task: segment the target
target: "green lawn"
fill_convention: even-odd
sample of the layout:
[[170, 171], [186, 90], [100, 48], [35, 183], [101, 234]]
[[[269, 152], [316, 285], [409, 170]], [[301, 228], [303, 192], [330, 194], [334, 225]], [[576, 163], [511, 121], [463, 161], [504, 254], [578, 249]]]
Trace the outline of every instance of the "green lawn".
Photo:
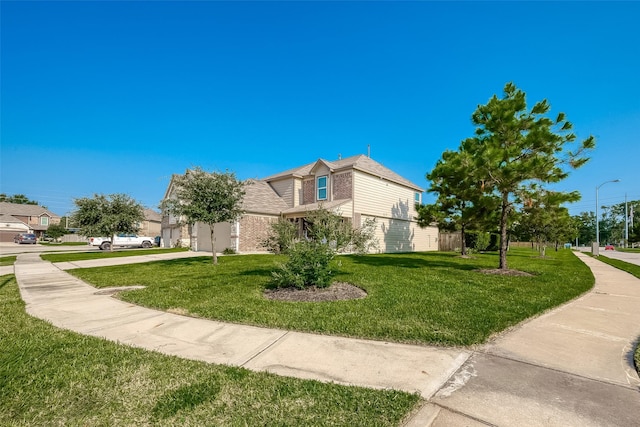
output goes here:
[[616, 248], [617, 251], [623, 252], [640, 253], [640, 248]]
[[60, 425], [91, 426], [132, 425], [183, 426], [396, 426], [408, 415], [420, 400], [418, 395], [394, 391], [374, 390], [287, 378], [248, 370], [180, 359], [62, 330], [27, 315], [13, 275], [0, 276], [0, 426], [47, 426]]
[[472, 259], [464, 259], [452, 253], [439, 252], [338, 257], [338, 280], [355, 284], [368, 292], [367, 298], [361, 300], [314, 303], [286, 302], [267, 300], [262, 295], [276, 263], [284, 261], [283, 256], [257, 255], [221, 257], [219, 266], [211, 266], [210, 257], [184, 259], [123, 266], [70, 270], [75, 275], [99, 287], [130, 285], [146, 285], [147, 289], [125, 292], [121, 298], [136, 304], [218, 320], [317, 333], [410, 343], [445, 345], [469, 345], [484, 342], [492, 335], [527, 318], [563, 303], [592, 288], [594, 279], [588, 267], [569, 251], [550, 252], [544, 260], [528, 249], [514, 249], [509, 254], [509, 267], [532, 273], [532, 277], [520, 277], [482, 274], [474, 270], [481, 268], [494, 268], [498, 263], [497, 254], [481, 254]]
[[41, 259], [51, 262], [72, 262], [76, 261], [109, 258], [127, 257], [131, 256], [150, 255], [174, 252], [183, 252], [189, 250], [186, 248], [157, 248], [155, 249], [136, 249], [114, 250], [113, 252], [107, 251], [94, 250], [90, 252], [49, 253], [41, 255]]
[[13, 255], [14, 256], [6, 256], [0, 257], [0, 266], [7, 266], [12, 265], [15, 263], [17, 256]]
[[610, 258], [604, 255], [599, 255], [597, 259], [612, 266], [629, 273], [640, 279], [640, 266], [620, 260]]
[[87, 245], [87, 242], [44, 242], [42, 241], [38, 244], [45, 246], [78, 246]]

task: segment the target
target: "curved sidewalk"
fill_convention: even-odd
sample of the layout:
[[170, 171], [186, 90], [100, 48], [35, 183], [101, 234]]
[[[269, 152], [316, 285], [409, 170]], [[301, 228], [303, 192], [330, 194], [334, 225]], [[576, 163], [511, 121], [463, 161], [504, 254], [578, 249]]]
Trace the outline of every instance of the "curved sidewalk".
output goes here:
[[[475, 350], [415, 346], [284, 331], [197, 319], [139, 307], [110, 297], [108, 290], [95, 289], [60, 269], [126, 263], [123, 258], [55, 265], [41, 260], [38, 254], [21, 254], [15, 265], [15, 274], [28, 312], [59, 327], [181, 357], [269, 372], [288, 376], [376, 388], [390, 388], [419, 393], [427, 402], [406, 424], [411, 427], [436, 426], [635, 426], [640, 418], [640, 381], [632, 363], [634, 344], [640, 336], [640, 279], [580, 253], [575, 254], [593, 270], [596, 282], [592, 291], [562, 306], [521, 324]], [[128, 262], [150, 261], [145, 257], [135, 257]]]
[[[286, 376], [376, 388], [390, 388], [418, 393], [425, 398], [432, 396], [462, 364], [471, 353], [464, 350], [416, 346], [311, 334], [225, 323], [183, 316], [137, 306], [111, 297], [112, 293], [105, 289], [99, 290], [66, 273], [57, 266], [41, 260], [38, 254], [25, 254], [19, 256], [15, 265], [15, 273], [27, 312], [36, 317], [50, 321], [55, 326], [171, 355], [213, 363], [239, 366], [258, 371], [265, 371]], [[154, 260], [144, 256], [75, 262], [73, 266], [61, 262], [61, 268], [113, 265]]]

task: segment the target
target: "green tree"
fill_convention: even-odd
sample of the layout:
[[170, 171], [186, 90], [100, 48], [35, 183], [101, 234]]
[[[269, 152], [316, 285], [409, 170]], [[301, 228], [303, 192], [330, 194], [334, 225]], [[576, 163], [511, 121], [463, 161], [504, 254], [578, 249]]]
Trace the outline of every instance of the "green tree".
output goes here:
[[541, 256], [545, 256], [546, 247], [549, 243], [553, 243], [557, 252], [560, 241], [568, 240], [575, 237], [576, 231], [574, 224], [566, 208], [561, 206], [562, 203], [578, 201], [580, 197], [578, 192], [565, 193], [541, 189], [534, 185], [528, 190], [519, 195], [523, 202], [522, 213], [519, 217], [520, 227], [537, 243]]
[[[138, 231], [139, 225], [144, 219], [143, 206], [126, 194], [113, 194], [109, 195], [95, 194], [93, 198], [81, 198], [73, 200], [76, 208], [71, 217], [73, 222], [79, 229], [81, 234], [85, 236], [102, 236], [109, 237], [113, 243], [116, 235], [120, 233], [134, 233]], [[113, 244], [109, 249], [113, 252]]]
[[167, 199], [162, 202], [161, 208], [175, 216], [181, 218], [183, 223], [194, 225], [197, 221], [209, 225], [213, 253], [212, 260], [213, 265], [218, 263], [215, 247], [216, 240], [214, 230], [215, 223], [235, 222], [243, 213], [242, 204], [245, 193], [245, 186], [251, 183], [238, 180], [233, 172], [207, 172], [198, 167], [186, 170], [185, 175], [177, 175], [173, 177], [174, 198]]
[[52, 224], [48, 226], [46, 233], [48, 235], [55, 240], [57, 240], [61, 237], [67, 234], [67, 229], [61, 224]]
[[581, 212], [580, 214], [573, 217], [577, 228], [577, 236], [579, 243], [584, 244], [590, 244], [596, 240], [595, 236], [596, 232], [596, 222], [595, 215], [593, 211], [589, 212]]
[[4, 193], [0, 193], [0, 202], [5, 202], [19, 204], [40, 205], [37, 201], [29, 199], [26, 195], [22, 194], [8, 195]]
[[440, 229], [450, 231], [461, 231], [461, 255], [467, 255], [467, 250], [465, 242], [467, 230], [478, 230], [493, 217], [498, 205], [496, 197], [484, 192], [475, 180], [470, 179], [470, 171], [474, 168], [473, 160], [463, 151], [454, 152], [446, 150], [426, 178], [432, 183], [427, 191], [438, 195], [436, 202], [430, 205], [416, 205], [418, 226], [425, 228], [436, 221]]
[[[576, 144], [576, 136], [571, 132], [572, 124], [566, 120], [564, 113], [559, 113], [554, 121], [546, 116], [551, 108], [546, 100], [540, 101], [527, 111], [526, 95], [512, 83], [507, 83], [504, 88], [504, 95], [501, 99], [494, 95], [486, 105], [480, 105], [472, 115], [472, 122], [476, 126], [475, 136], [462, 141], [460, 149], [473, 159], [474, 167], [469, 172], [484, 191], [498, 195], [500, 199], [500, 252], [499, 269], [507, 269], [508, 227], [509, 218], [514, 210], [515, 194], [525, 185], [535, 182], [543, 184], [558, 182], [567, 177], [569, 169], [578, 168], [588, 161], [585, 152], [595, 147], [595, 140], [592, 136]], [[575, 143], [575, 151], [571, 151]]]

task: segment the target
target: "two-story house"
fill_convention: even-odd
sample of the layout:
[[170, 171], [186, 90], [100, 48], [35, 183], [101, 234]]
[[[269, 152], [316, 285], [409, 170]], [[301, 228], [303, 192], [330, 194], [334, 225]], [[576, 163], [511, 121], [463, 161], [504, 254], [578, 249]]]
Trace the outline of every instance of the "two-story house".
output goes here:
[[42, 238], [50, 224], [58, 224], [60, 221], [60, 217], [41, 206], [26, 204], [20, 204], [5, 202], [0, 202], [0, 215], [2, 215], [2, 229], [0, 229], [0, 241], [5, 242], [12, 242], [15, 234], [22, 232], [28, 232], [36, 234], [38, 238]]
[[[321, 206], [337, 213], [358, 226], [368, 219], [375, 219], [379, 252], [437, 251], [438, 228], [434, 227], [421, 228], [417, 225], [415, 203], [421, 201], [422, 188], [363, 154], [330, 162], [321, 158], [309, 164], [273, 175], [247, 185], [243, 206], [245, 213], [235, 224], [216, 224], [216, 252], [231, 248], [241, 253], [266, 251], [261, 245], [268, 232], [270, 223], [281, 217], [293, 220], [304, 218], [307, 212], [314, 210]], [[182, 246], [191, 244], [194, 250], [211, 251], [208, 225], [198, 224], [191, 228], [180, 225], [178, 219], [165, 216], [163, 220], [163, 241], [165, 246], [174, 246], [178, 241]], [[172, 197], [171, 182], [164, 197]]]

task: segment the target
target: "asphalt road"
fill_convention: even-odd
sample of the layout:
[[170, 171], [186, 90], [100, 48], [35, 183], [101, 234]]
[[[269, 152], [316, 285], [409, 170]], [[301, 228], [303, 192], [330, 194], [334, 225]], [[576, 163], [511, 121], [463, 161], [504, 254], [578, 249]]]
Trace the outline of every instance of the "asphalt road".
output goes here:
[[634, 264], [640, 265], [640, 253], [623, 252], [614, 250], [615, 251], [610, 250], [606, 251], [602, 248], [600, 251], [600, 255]]

